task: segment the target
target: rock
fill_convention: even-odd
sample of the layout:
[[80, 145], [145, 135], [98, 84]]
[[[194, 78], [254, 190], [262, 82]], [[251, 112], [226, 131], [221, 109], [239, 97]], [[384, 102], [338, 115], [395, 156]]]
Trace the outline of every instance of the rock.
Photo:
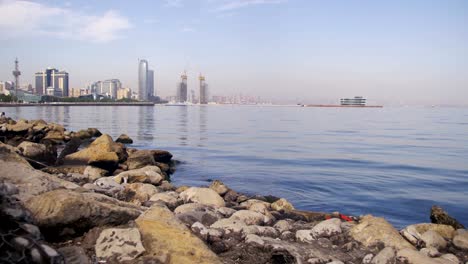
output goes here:
[[88, 128], [87, 130], [88, 132], [91, 136], [92, 137], [99, 137], [103, 134], [96, 128]]
[[434, 205], [431, 209], [430, 220], [431, 218], [432, 223], [439, 224], [449, 225], [455, 228], [456, 229], [464, 229], [465, 227], [455, 219], [452, 217], [445, 211], [439, 206]]
[[350, 236], [356, 240], [362, 243], [364, 246], [369, 247], [376, 245], [378, 243], [382, 243], [388, 247], [393, 247], [397, 249], [410, 248], [414, 247], [402, 237], [400, 235], [396, 229], [383, 218], [374, 217], [371, 215], [367, 215], [362, 217], [360, 223], [352, 228], [349, 232]]
[[246, 208], [250, 210], [252, 206], [254, 206], [260, 204], [264, 206], [268, 209], [272, 208], [271, 207], [271, 204], [267, 202], [261, 200], [255, 199], [250, 199], [246, 201], [241, 203], [240, 206], [246, 207]]
[[159, 201], [164, 203], [167, 207], [171, 209], [175, 209], [179, 204], [179, 194], [171, 191], [172, 192], [166, 192], [154, 194], [149, 200], [152, 201]]
[[73, 136], [76, 137], [77, 137], [83, 140], [83, 139], [87, 139], [92, 138], [92, 135], [87, 131], [89, 130], [80, 130], [77, 132], [75, 132]]
[[64, 158], [68, 155], [76, 152], [79, 148], [82, 142], [82, 140], [76, 137], [72, 137], [65, 145], [65, 146], [58, 157], [56, 163], [56, 165], [62, 165], [63, 163]]
[[196, 222], [199, 222], [206, 226], [210, 226], [215, 222], [222, 218], [222, 215], [218, 213], [214, 207], [206, 205], [194, 203], [188, 203], [190, 204], [185, 204], [178, 207], [173, 211], [176, 213], [177, 218], [189, 226]]
[[83, 248], [81, 248], [77, 246], [66, 246], [68, 247], [63, 247], [57, 250], [61, 254], [62, 254], [65, 260], [65, 263], [70, 264], [91, 264], [91, 261], [86, 254]]
[[324, 237], [329, 237], [334, 235], [339, 234], [342, 232], [340, 225], [341, 224], [341, 220], [336, 218], [332, 218], [321, 222], [312, 228], [312, 234], [315, 238]]
[[446, 263], [445, 261], [437, 259], [431, 258], [422, 253], [410, 248], [405, 248], [400, 250], [399, 250], [397, 254], [397, 260], [402, 263], [415, 264], [441, 264]]
[[180, 197], [187, 203], [188, 202], [192, 202], [204, 204], [211, 205], [219, 207], [224, 207], [225, 203], [222, 197], [217, 193], [211, 189], [207, 188], [192, 187], [180, 193]]
[[64, 164], [74, 164], [87, 165], [85, 164], [93, 165], [97, 167], [111, 171], [115, 170], [120, 160], [124, 154], [125, 150], [118, 143], [114, 143], [109, 135], [104, 134], [98, 138], [93, 142], [86, 148], [74, 153], [68, 155], [64, 157]]
[[441, 260], [447, 260], [454, 264], [458, 264], [459, 263], [459, 259], [454, 254], [448, 253], [449, 254], [445, 254], [441, 256], [440, 257]]
[[453, 244], [458, 248], [464, 250], [468, 250], [468, 231], [466, 230], [457, 230], [456, 234], [453, 240]]
[[282, 210], [287, 211], [293, 210], [295, 209], [292, 204], [287, 201], [286, 199], [282, 198], [271, 204], [271, 208], [274, 210], [278, 211]]
[[27, 232], [32, 238], [36, 240], [40, 240], [42, 236], [42, 235], [38, 227], [34, 225], [27, 223], [22, 223], [24, 224], [20, 224], [21, 229]]
[[125, 185], [124, 190], [125, 191], [131, 191], [135, 193], [133, 197], [128, 201], [139, 205], [141, 204], [145, 202], [150, 200], [150, 198], [159, 193], [159, 190], [154, 185], [142, 183], [132, 183]]
[[116, 182], [113, 177], [102, 177], [95, 181], [94, 184], [100, 188], [104, 189], [119, 188], [121, 187], [120, 183]]
[[271, 237], [275, 238], [279, 236], [279, 234], [277, 230], [275, 228], [268, 226], [249, 225], [242, 228], [242, 233], [245, 237], [245, 235], [253, 234], [258, 235], [264, 237]]
[[237, 202], [237, 198], [239, 197], [239, 194], [233, 190], [229, 190], [224, 196], [225, 201], [228, 202]]
[[150, 150], [139, 150], [129, 155], [127, 159], [126, 164], [130, 170], [142, 168], [146, 166], [154, 166], [155, 164], [154, 156]]
[[221, 263], [217, 256], [197, 237], [182, 223], [175, 217], [171, 211], [164, 206], [155, 204], [143, 214], [136, 219], [137, 226], [142, 236], [143, 244], [147, 251], [147, 254], [164, 263]]
[[223, 195], [229, 190], [227, 186], [222, 183], [222, 182], [218, 180], [214, 180], [210, 185], [209, 188], [210, 188], [216, 192], [220, 195], [222, 196]]
[[186, 190], [190, 188], [189, 186], [182, 186], [178, 187], [175, 191], [180, 194], [181, 193]]
[[314, 239], [313, 235], [311, 230], [297, 230], [295, 236], [297, 241], [309, 243], [313, 241]]
[[[427, 231], [431, 230], [436, 232], [444, 238], [448, 240], [450, 240], [454, 237], [455, 230], [452, 226], [448, 225], [438, 224], [426, 223], [422, 223], [420, 224], [416, 224], [405, 227], [401, 232], [402, 234], [406, 231], [407, 234], [411, 234], [414, 238], [421, 239], [420, 236]], [[412, 238], [408, 238], [406, 239], [410, 239]]]
[[250, 234], [245, 237], [245, 242], [249, 244], [256, 244], [262, 246], [265, 244], [262, 239], [258, 236], [253, 234]]
[[266, 223], [268, 220], [265, 215], [264, 215], [260, 213], [247, 210], [240, 210], [236, 212], [230, 217], [230, 219], [239, 220], [243, 221], [246, 225], [260, 225]]
[[231, 208], [225, 207], [221, 207], [216, 209], [216, 212], [220, 213], [221, 215], [227, 218], [228, 218], [234, 214], [237, 211]]
[[163, 150], [152, 150], [152, 153], [156, 162], [169, 163], [171, 160], [173, 156], [170, 152]]
[[176, 214], [180, 214], [195, 211], [202, 211], [213, 210], [214, 212], [214, 208], [213, 206], [197, 203], [186, 203], [188, 204], [183, 204], [174, 209], [174, 213]]
[[27, 122], [29, 121], [21, 119], [14, 124], [9, 124], [6, 126], [7, 130], [12, 132], [19, 133], [25, 133], [34, 126], [34, 125]]
[[29, 200], [25, 204], [26, 208], [30, 210], [37, 224], [43, 231], [46, 230], [44, 235], [55, 236], [59, 235], [61, 230], [68, 228], [80, 233], [94, 226], [111, 225], [116, 225], [125, 223], [139, 216], [141, 212], [139, 208], [131, 204], [122, 202], [104, 195], [95, 193], [81, 193], [60, 189], [41, 194]]
[[169, 182], [167, 180], [163, 180], [165, 181], [162, 181], [159, 187], [162, 190], [167, 192], [168, 191], [175, 191], [176, 188]]
[[380, 251], [372, 260], [371, 263], [374, 264], [391, 264], [395, 262], [395, 250], [391, 247], [386, 247]]
[[273, 227], [277, 229], [280, 233], [291, 230], [292, 226], [291, 225], [288, 221], [284, 220], [280, 220], [276, 222], [276, 223]]
[[210, 226], [212, 228], [216, 228], [224, 230], [226, 234], [234, 233], [241, 234], [243, 230], [246, 225], [242, 220], [229, 218], [227, 219], [221, 219], [217, 221]]
[[115, 228], [110, 228], [102, 231], [98, 238], [96, 242], [95, 248], [96, 256], [100, 259], [106, 260], [111, 259], [115, 260], [119, 262], [132, 260], [136, 258], [145, 252], [145, 250], [142, 244], [140, 233], [137, 228], [129, 228], [125, 229]]
[[210, 229], [206, 227], [201, 223], [200, 222], [196, 222], [191, 226], [191, 230], [195, 233], [202, 237], [205, 241], [209, 239], [218, 238], [218, 239], [222, 237], [223, 233], [221, 230], [215, 229]]
[[431, 230], [427, 230], [421, 237], [421, 240], [424, 241], [426, 247], [433, 247], [439, 249], [439, 250], [442, 249], [446, 248], [447, 244], [447, 243], [444, 238], [435, 231]]
[[125, 144], [132, 144], [133, 142], [133, 141], [129, 136], [125, 134], [121, 134], [116, 140], [116, 142], [117, 142]]
[[362, 260], [362, 264], [370, 264], [372, 259], [373, 259], [373, 254], [367, 254]]
[[87, 166], [84, 171], [83, 174], [85, 176], [92, 182], [96, 181], [96, 180], [105, 176], [109, 173], [108, 171], [100, 168], [91, 166]]
[[427, 247], [420, 249], [420, 252], [426, 255], [426, 256], [433, 257], [431, 258], [440, 256], [440, 254], [438, 250], [436, 248], [432, 247]]
[[25, 141], [22, 142], [22, 143], [17, 146], [19, 147], [17, 147], [23, 156], [36, 161], [43, 162], [49, 164], [54, 164], [56, 160], [57, 156], [57, 152], [56, 148], [50, 145], [47, 145], [41, 144]]
[[160, 184], [165, 178], [162, 174], [161, 170], [156, 166], [148, 166], [141, 168], [122, 172], [117, 175], [113, 177], [116, 182], [121, 183], [134, 183], [138, 182], [143, 183], [148, 183], [156, 185]]

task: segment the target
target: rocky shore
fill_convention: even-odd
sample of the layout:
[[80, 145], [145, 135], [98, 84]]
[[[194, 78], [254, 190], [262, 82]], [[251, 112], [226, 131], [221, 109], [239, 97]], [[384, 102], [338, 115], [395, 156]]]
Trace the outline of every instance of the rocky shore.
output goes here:
[[432, 222], [414, 224], [398, 230], [384, 219], [370, 215], [355, 217], [334, 213], [299, 211], [285, 199], [272, 196], [248, 195], [239, 193], [217, 180], [204, 187], [178, 186], [171, 184], [170, 177], [177, 167], [171, 153], [163, 150], [140, 150], [127, 147], [133, 141], [125, 134], [114, 140], [93, 127], [75, 132], [68, 131], [61, 125], [38, 120], [15, 120], [0, 117], [0, 200], [1, 204], [0, 251], [0, 263], [262, 263], [313, 263], [317, 264], [362, 263], [386, 264], [397, 263], [468, 263], [468, 232], [463, 225], [451, 217], [441, 207], [433, 206], [427, 220]]

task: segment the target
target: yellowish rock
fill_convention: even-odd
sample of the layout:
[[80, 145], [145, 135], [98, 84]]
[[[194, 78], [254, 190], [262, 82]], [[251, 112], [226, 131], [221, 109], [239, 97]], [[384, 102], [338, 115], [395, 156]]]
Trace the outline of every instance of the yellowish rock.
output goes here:
[[136, 219], [137, 226], [142, 236], [143, 244], [147, 251], [147, 255], [155, 258], [164, 263], [198, 263], [202, 264], [221, 263], [218, 257], [197, 237], [181, 222], [175, 217], [171, 211], [164, 206], [155, 204], [143, 214]]
[[274, 210], [278, 211], [282, 210], [286, 211], [290, 211], [295, 209], [292, 204], [287, 201], [286, 199], [282, 198], [271, 204], [271, 208]]

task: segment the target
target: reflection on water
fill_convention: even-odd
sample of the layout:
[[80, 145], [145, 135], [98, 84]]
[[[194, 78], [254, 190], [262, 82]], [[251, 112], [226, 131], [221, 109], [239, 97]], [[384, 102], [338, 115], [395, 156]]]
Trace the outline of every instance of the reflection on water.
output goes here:
[[468, 109], [456, 108], [325, 109], [321, 108], [241, 106], [121, 107], [104, 106], [74, 107], [55, 107], [0, 108], [13, 118], [38, 119], [64, 124], [70, 130], [95, 127], [115, 138], [124, 132], [134, 139], [132, 147], [152, 149], [157, 148], [170, 150], [176, 159], [183, 161], [172, 178], [175, 185], [206, 185], [208, 179], [220, 179], [233, 189], [248, 193], [271, 194], [288, 198], [297, 208], [318, 211], [336, 211], [357, 215], [367, 213], [385, 217], [398, 227], [408, 224], [427, 221], [430, 205], [439, 204], [462, 222], [468, 225], [468, 204], [465, 199], [468, 195], [468, 134], [465, 126]]

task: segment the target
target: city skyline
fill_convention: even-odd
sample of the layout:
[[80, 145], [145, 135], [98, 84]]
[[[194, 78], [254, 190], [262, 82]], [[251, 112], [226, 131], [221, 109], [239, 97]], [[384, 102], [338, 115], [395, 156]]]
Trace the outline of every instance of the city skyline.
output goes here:
[[34, 73], [50, 65], [74, 75], [70, 80], [70, 88], [82, 88], [97, 80], [119, 78], [126, 87], [138, 91], [138, 76], [135, 71], [135, 62], [139, 57], [150, 61], [157, 76], [153, 81], [161, 97], [174, 94], [174, 86], [182, 69], [188, 69], [188, 87], [198, 87], [197, 73], [202, 72], [209, 76], [211, 85], [216, 88], [217, 94], [248, 94], [265, 97], [273, 101], [312, 103], [328, 102], [359, 95], [382, 104], [445, 104], [468, 105], [468, 34], [466, 30], [468, 3], [464, 1], [443, 2], [439, 1], [381, 1], [377, 3], [357, 1], [341, 1], [267, 0], [257, 1], [247, 0], [143, 1], [137, 5], [122, 1], [101, 1], [92, 5], [74, 1], [59, 3], [55, 1], [0, 1], [0, 11], [5, 15], [0, 18], [0, 38], [2, 42], [0, 72], [0, 81], [11, 81], [12, 62], [17, 57], [22, 62], [20, 85], [34, 82]]

